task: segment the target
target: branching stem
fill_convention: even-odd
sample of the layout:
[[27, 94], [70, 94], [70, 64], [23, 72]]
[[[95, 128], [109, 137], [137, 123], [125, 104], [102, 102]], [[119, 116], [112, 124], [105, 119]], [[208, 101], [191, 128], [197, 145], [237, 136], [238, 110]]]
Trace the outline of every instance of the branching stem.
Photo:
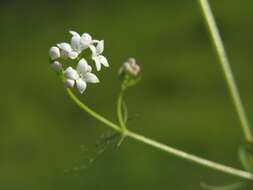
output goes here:
[[156, 141], [143, 136], [134, 132], [132, 132], [128, 130], [123, 131], [120, 126], [117, 125], [102, 116], [98, 114], [87, 106], [82, 102], [74, 95], [70, 89], [67, 89], [67, 92], [70, 98], [83, 110], [92, 116], [112, 129], [120, 133], [125, 135], [130, 138], [134, 139], [138, 141], [156, 148], [160, 150], [181, 158], [206, 167], [209, 168], [225, 173], [235, 176], [237, 176], [246, 179], [253, 180], [253, 174], [250, 173], [242, 170], [237, 169], [217, 163], [197, 156], [182, 151]]
[[[167, 145], [163, 144], [131, 131], [127, 130], [125, 124], [122, 114], [122, 110], [123, 92], [120, 93], [117, 106], [117, 112], [118, 118], [120, 125], [115, 124], [102, 116], [98, 114], [87, 106], [82, 102], [74, 95], [70, 89], [67, 89], [67, 92], [70, 98], [83, 110], [88, 113], [96, 119], [103, 123], [107, 126], [123, 135], [153, 147], [170, 154], [192, 162], [221, 172], [240, 177], [246, 179], [253, 180], [253, 174], [242, 170], [237, 169], [215, 162], [190, 154]], [[215, 49], [218, 55], [223, 71], [229, 90], [233, 99], [234, 104], [246, 139], [247, 140], [252, 142], [253, 140], [248, 121], [241, 100], [228, 59], [217, 27], [212, 13], [209, 5], [208, 0], [199, 0], [207, 26], [213, 41]]]

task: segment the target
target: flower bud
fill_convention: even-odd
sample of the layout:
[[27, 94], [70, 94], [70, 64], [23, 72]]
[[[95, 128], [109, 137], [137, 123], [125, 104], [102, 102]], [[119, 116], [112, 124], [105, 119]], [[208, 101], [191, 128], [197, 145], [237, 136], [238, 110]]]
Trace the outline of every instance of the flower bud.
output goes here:
[[60, 51], [58, 47], [54, 46], [50, 48], [49, 51], [49, 55], [52, 60], [54, 60], [60, 57]]
[[140, 67], [137, 63], [136, 65], [136, 60], [133, 58], [129, 58], [127, 62], [124, 63], [121, 67], [119, 71], [119, 75], [126, 74], [133, 75], [131, 76], [137, 77], [139, 75], [140, 71]]
[[57, 61], [53, 61], [51, 65], [51, 66], [53, 69], [54, 70], [57, 72], [61, 71], [62, 69], [62, 64], [61, 63]]
[[75, 83], [75, 81], [71, 79], [66, 79], [64, 82], [65, 87], [68, 88], [73, 88]]
[[121, 88], [124, 89], [129, 88], [127, 87], [135, 86], [139, 82], [141, 78], [140, 71], [140, 66], [136, 64], [136, 60], [134, 58], [130, 58], [126, 61], [128, 62], [123, 63], [123, 64], [119, 70], [118, 75], [119, 73], [119, 78], [121, 81]]

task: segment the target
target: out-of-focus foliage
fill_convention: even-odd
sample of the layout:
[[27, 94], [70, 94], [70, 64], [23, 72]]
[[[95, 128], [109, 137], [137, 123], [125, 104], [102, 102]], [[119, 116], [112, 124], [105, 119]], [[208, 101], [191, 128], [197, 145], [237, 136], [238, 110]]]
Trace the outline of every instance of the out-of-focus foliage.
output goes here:
[[[119, 84], [117, 77], [118, 68], [129, 57], [135, 57], [142, 68], [142, 79], [139, 85], [127, 92], [127, 100], [130, 128], [157, 140], [209, 159], [240, 168], [237, 151], [242, 139], [239, 124], [225, 86], [217, 60], [210, 44], [199, 10], [197, 1], [181, 0], [147, 1], [141, 0], [115, 1], [111, 0], [73, 1], [27, 1], [0, 1], [0, 8], [0, 58], [1, 62], [0, 135], [0, 189], [7, 190], [84, 190], [125, 189], [138, 190], [171, 189], [194, 190], [201, 189], [199, 184], [203, 181], [212, 184], [228, 184], [239, 180], [232, 177], [183, 161], [131, 140], [125, 140], [118, 150], [113, 144], [100, 155], [101, 146], [96, 148], [96, 142], [102, 134], [108, 133], [108, 129], [78, 109], [74, 103], [69, 100], [61, 83], [48, 64], [48, 48], [63, 39], [71, 38], [67, 31], [71, 29], [81, 32], [89, 32], [98, 38], [105, 40], [105, 53], [111, 65], [110, 69], [101, 71], [99, 77], [102, 82], [98, 85], [91, 85], [86, 93], [81, 96], [86, 103], [104, 115], [116, 121], [115, 107]], [[251, 123], [253, 123], [253, 88], [252, 84], [253, 72], [252, 36], [253, 32], [252, 21], [253, 17], [251, 0], [242, 1], [214, 0], [211, 3], [223, 36], [233, 68]]]

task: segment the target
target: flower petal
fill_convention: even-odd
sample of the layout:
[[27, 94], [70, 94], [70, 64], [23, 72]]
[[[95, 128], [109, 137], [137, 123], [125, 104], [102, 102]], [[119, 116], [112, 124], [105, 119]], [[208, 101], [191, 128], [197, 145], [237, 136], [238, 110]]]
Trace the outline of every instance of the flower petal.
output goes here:
[[94, 39], [92, 41], [93, 45], [95, 43], [99, 43], [101, 41]]
[[82, 51], [86, 49], [90, 46], [90, 43], [87, 42], [81, 38], [80, 43], [80, 47], [81, 51]]
[[87, 62], [83, 57], [78, 63], [77, 66], [76, 70], [78, 70], [76, 71], [82, 75], [85, 74], [85, 73], [90, 71], [90, 67]]
[[91, 73], [87, 73], [83, 76], [83, 80], [89, 83], [99, 83], [99, 80], [95, 74]]
[[81, 51], [80, 45], [80, 41], [81, 37], [79, 36], [73, 36], [71, 39], [71, 45], [72, 49], [80, 53]]
[[88, 48], [92, 43], [92, 37], [87, 33], [83, 33], [85, 34], [82, 34], [80, 42], [81, 49], [83, 50]]
[[87, 86], [86, 82], [82, 79], [80, 78], [76, 80], [76, 86], [79, 92], [82, 94], [85, 90]]
[[101, 54], [104, 50], [104, 40], [100, 40], [102, 41], [99, 41], [96, 47], [96, 52], [97, 54]]
[[92, 40], [92, 39], [91, 35], [87, 33], [83, 33], [81, 37], [86, 40], [91, 42]]
[[69, 31], [69, 32], [72, 36], [76, 36], [80, 37], [80, 35], [76, 32], [72, 30]]
[[76, 70], [71, 67], [68, 67], [64, 72], [64, 76], [69, 79], [75, 80], [79, 78], [79, 76]]
[[78, 53], [74, 51], [70, 51], [69, 53], [68, 51], [68, 57], [71, 59], [76, 59], [78, 57]]
[[94, 45], [90, 45], [89, 47], [92, 53], [92, 57], [96, 57], [97, 55], [97, 51], [95, 46]]
[[97, 71], [100, 71], [101, 69], [101, 64], [99, 59], [97, 58], [99, 57], [92, 57], [92, 58], [95, 62], [96, 67]]
[[101, 55], [99, 56], [98, 57], [98, 58], [101, 64], [105, 66], [105, 67], [109, 67], [109, 65], [108, 61], [105, 56]]
[[60, 43], [56, 45], [62, 50], [67, 51], [67, 52], [72, 50], [71, 45], [69, 43], [63, 42], [64, 43]]

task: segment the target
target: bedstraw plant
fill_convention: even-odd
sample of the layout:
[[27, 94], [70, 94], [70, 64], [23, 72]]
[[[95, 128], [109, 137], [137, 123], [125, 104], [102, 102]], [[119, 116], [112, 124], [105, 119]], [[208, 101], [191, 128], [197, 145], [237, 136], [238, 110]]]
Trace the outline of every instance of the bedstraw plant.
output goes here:
[[[89, 107], [74, 94], [74, 87], [81, 94], [86, 93], [87, 85], [95, 84], [100, 82], [99, 78], [93, 73], [93, 67], [97, 72], [103, 69], [109, 68], [109, 62], [106, 57], [102, 54], [104, 50], [104, 40], [97, 40], [92, 38], [90, 34], [84, 33], [81, 35], [74, 31], [70, 31], [71, 38], [70, 43], [63, 42], [57, 44], [49, 49], [50, 64], [66, 87], [66, 91], [72, 101], [81, 109], [97, 120], [121, 135], [119, 146], [127, 137], [143, 143], [152, 147], [183, 159], [203, 166], [212, 169], [231, 175], [236, 176], [247, 181], [253, 181], [253, 138], [248, 120], [240, 96], [230, 65], [228, 58], [211, 9], [208, 0], [199, 0], [199, 4], [201, 9], [203, 18], [209, 32], [211, 41], [212, 41], [220, 63], [229, 92], [231, 95], [235, 110], [238, 116], [244, 139], [244, 143], [239, 146], [239, 157], [244, 170], [238, 169], [215, 162], [209, 160], [183, 151], [156, 141], [130, 130], [127, 125], [127, 110], [124, 100], [126, 91], [131, 87], [138, 84], [141, 78], [141, 69], [134, 58], [129, 58], [119, 69], [118, 75], [121, 82], [120, 90], [117, 102], [116, 110], [118, 121], [119, 122], [115, 123], [104, 117]], [[234, 184], [224, 187], [218, 187], [222, 189], [241, 188], [241, 184]], [[213, 189], [218, 188], [202, 184], [202, 188]], [[89, 57], [83, 54], [88, 51]], [[91, 63], [88, 65], [88, 59]]]

